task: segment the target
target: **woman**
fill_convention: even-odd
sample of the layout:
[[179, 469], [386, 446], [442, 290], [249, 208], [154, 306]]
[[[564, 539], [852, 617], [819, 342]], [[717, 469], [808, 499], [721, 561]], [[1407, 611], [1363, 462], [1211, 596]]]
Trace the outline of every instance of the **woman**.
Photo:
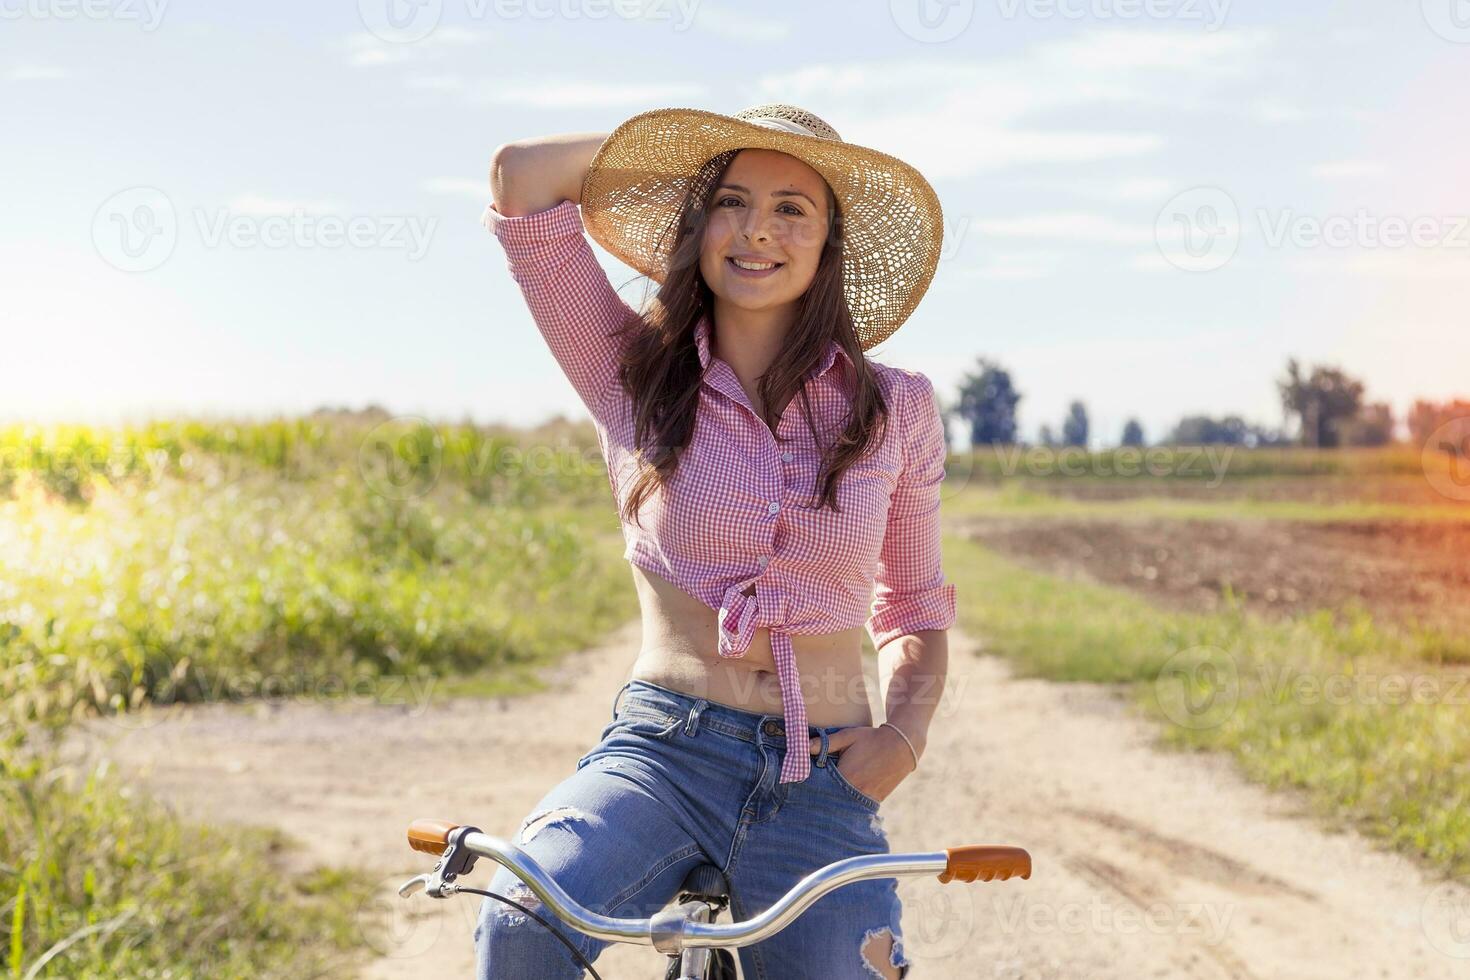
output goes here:
[[[540, 331], [596, 424], [642, 610], [643, 647], [598, 744], [528, 814], [516, 839], [578, 900], [611, 916], [648, 916], [667, 904], [691, 867], [709, 861], [726, 872], [736, 919], [760, 913], [809, 871], [843, 857], [889, 850], [878, 812], [882, 801], [918, 765], [944, 677], [956, 596], [940, 565], [938, 513], [946, 443], [931, 383], [924, 375], [869, 362], [863, 352], [895, 331], [917, 304], [936, 268], [943, 226], [937, 197], [917, 171], [884, 154], [843, 142], [824, 121], [797, 107], [771, 103], [730, 116], [687, 109], [654, 110], [631, 118], [610, 134], [567, 134], [504, 144], [495, 152], [485, 224], [499, 239]], [[825, 897], [774, 938], [740, 951], [743, 977], [784, 979], [906, 976], [896, 885], [890, 880], [855, 883]], [[481, 977], [581, 977], [581, 968], [558, 938], [505, 903], [486, 898], [475, 935]], [[661, 283], [646, 311], [637, 314], [617, 296], [584, 236], [584, 228], [613, 254]], [[874, 727], [861, 666], [864, 627], [878, 649], [886, 722]], [[500, 868], [490, 890], [535, 901], [513, 876]], [[605, 945], [568, 929], [563, 932], [591, 961]]]

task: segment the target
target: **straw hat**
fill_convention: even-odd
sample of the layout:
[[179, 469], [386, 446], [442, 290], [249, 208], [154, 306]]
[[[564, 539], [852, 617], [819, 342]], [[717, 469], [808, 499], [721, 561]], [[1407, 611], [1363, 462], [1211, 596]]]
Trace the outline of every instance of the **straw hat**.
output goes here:
[[608, 252], [659, 283], [663, 281], [675, 236], [679, 209], [701, 168], [714, 156], [734, 148], [763, 148], [784, 152], [803, 161], [824, 177], [839, 202], [844, 222], [843, 259], [844, 292], [864, 351], [894, 333], [917, 307], [936, 270], [943, 237], [942, 210], [935, 191], [916, 169], [885, 153], [846, 142], [821, 118], [796, 106], [774, 103], [751, 107], [731, 116], [690, 108], [656, 109], [636, 115], [619, 125], [603, 142], [590, 164], [580, 193], [584, 228]]

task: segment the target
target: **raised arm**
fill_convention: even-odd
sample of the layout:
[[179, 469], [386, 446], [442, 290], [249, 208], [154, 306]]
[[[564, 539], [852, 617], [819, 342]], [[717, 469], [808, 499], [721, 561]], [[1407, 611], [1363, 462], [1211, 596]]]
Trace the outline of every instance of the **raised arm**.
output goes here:
[[582, 225], [579, 207], [581, 186], [588, 166], [606, 134], [562, 134], [507, 143], [496, 148], [490, 168], [491, 201], [481, 219], [503, 245], [511, 275], [520, 288], [539, 331], [588, 412], [599, 421], [605, 417], [602, 410], [616, 385], [617, 369], [624, 340], [612, 333], [637, 315], [617, 294], [595, 256]]
[[582, 183], [591, 160], [606, 138], [608, 133], [567, 133], [524, 139], [502, 144], [496, 148], [492, 157], [489, 175], [491, 194], [498, 212], [506, 217], [521, 216], [550, 208], [564, 200], [579, 204]]

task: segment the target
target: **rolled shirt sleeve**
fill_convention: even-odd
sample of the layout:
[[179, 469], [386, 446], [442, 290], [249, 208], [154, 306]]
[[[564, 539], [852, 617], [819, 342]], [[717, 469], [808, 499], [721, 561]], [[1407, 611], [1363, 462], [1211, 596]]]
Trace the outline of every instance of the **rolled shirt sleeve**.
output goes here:
[[521, 216], [504, 216], [488, 203], [482, 215], [482, 224], [501, 241], [512, 277], [520, 287], [532, 317], [556, 361], [593, 418], [602, 421], [604, 405], [615, 387], [623, 340], [611, 333], [638, 315], [617, 294], [588, 242], [577, 203], [565, 200], [549, 208]]
[[950, 629], [956, 618], [956, 587], [945, 580], [941, 550], [940, 501], [947, 451], [943, 422], [931, 380], [920, 372], [905, 371], [905, 395], [900, 409], [904, 464], [892, 496], [876, 576], [873, 602], [866, 627], [876, 649], [897, 637], [922, 630]]

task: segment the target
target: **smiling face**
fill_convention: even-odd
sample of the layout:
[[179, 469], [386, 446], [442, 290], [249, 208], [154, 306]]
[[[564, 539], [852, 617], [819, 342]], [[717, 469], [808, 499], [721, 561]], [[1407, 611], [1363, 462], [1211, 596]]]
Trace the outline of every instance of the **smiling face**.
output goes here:
[[828, 233], [830, 195], [825, 181], [819, 173], [799, 159], [777, 151], [754, 148], [741, 150], [734, 158], [710, 200], [700, 259], [700, 273], [717, 299], [750, 311], [772, 310], [794, 303], [812, 283]]

